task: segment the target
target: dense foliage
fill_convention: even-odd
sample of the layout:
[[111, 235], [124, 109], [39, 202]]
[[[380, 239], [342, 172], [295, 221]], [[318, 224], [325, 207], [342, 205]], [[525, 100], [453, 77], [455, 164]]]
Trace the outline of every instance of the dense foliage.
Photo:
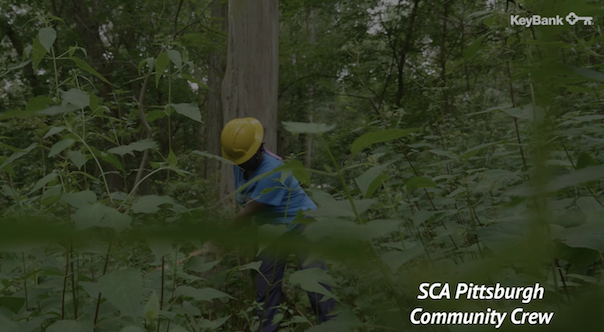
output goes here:
[[[288, 269], [282, 314], [278, 318], [284, 331], [365, 331], [430, 329], [409, 323], [411, 309], [479, 311], [489, 307], [503, 311], [522, 306], [518, 301], [417, 301], [419, 283], [468, 281], [477, 284], [532, 285], [538, 282], [547, 289], [543, 300], [524, 306], [526, 311], [555, 311], [552, 326], [525, 326], [525, 330], [596, 331], [603, 323], [604, 226], [602, 194], [604, 130], [601, 5], [586, 1], [470, 1], [281, 0], [279, 153], [288, 159], [281, 171], [294, 173], [319, 205], [306, 231], [313, 244], [308, 250], [326, 258], [330, 272]], [[216, 195], [216, 174], [207, 172], [206, 162], [222, 158], [210, 154], [206, 134], [212, 109], [208, 106], [210, 57], [224, 55], [226, 36], [216, 26], [215, 3], [202, 0], [178, 1], [105, 1], [51, 2], [0, 0], [0, 124], [1, 246], [0, 331], [255, 331], [254, 277], [259, 265], [250, 263], [255, 253], [284, 230], [276, 226], [264, 226], [236, 233], [223, 227], [233, 212], [227, 198]], [[509, 15], [565, 16], [570, 11], [595, 17], [596, 25], [510, 27]], [[302, 290], [324, 292], [338, 300], [338, 319], [318, 326]], [[438, 326], [431, 330], [493, 329], [489, 327]], [[187, 253], [199, 248], [205, 255], [186, 259]], [[333, 285], [333, 294], [318, 286], [319, 282]], [[508, 323], [502, 329], [521, 329]]]

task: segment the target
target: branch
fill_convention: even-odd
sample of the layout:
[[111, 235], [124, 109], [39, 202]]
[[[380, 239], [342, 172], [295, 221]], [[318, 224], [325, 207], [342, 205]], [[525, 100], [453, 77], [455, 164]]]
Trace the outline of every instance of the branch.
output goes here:
[[180, 0], [176, 13], [174, 20], [174, 27], [175, 35], [174, 33], [175, 37], [177, 34], [178, 28], [177, 30], [177, 25], [179, 13], [181, 9], [182, 3], [183, 5], [183, 0]]

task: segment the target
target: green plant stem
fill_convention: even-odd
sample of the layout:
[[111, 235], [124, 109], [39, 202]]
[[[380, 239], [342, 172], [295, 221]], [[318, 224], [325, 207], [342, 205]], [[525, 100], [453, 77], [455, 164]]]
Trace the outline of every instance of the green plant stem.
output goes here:
[[140, 180], [138, 183], [136, 183], [130, 192], [126, 197], [124, 200], [117, 209], [119, 211], [127, 201], [128, 199], [135, 191], [141, 183], [142, 183], [148, 178], [154, 174], [162, 170], [167, 169], [169, 168], [167, 167], [161, 167], [151, 172]]
[[[26, 311], [29, 310], [28, 297], [27, 281], [27, 277], [24, 278], [23, 286], [24, 284], [25, 302], [25, 307]], [[22, 259], [23, 275], [26, 276], [27, 274], [26, 266], [25, 261], [25, 256], [23, 252], [22, 253]]]
[[[322, 143], [325, 147], [328, 154], [335, 168], [341, 183], [344, 189], [352, 208], [356, 218], [359, 225], [363, 225], [365, 224], [361, 218], [357, 210], [348, 187], [339, 166], [334, 157], [329, 147], [326, 143], [323, 137], [319, 135]], [[397, 289], [394, 284], [384, 266], [384, 264], [379, 255], [373, 243], [368, 242], [372, 253], [376, 262], [388, 285], [392, 289], [395, 293]], [[399, 307], [399, 311], [400, 309], [402, 315], [402, 308]]]
[[109, 189], [108, 182], [106, 178], [105, 173], [98, 159], [94, 154], [90, 147], [85, 141], [85, 140], [72, 130], [68, 128], [68, 131], [76, 136], [86, 147], [93, 157], [97, 165], [97, 166], [101, 172], [101, 176], [103, 177], [103, 180], [108, 197], [111, 203], [111, 205], [114, 205], [114, 202], [111, 196], [111, 193]]

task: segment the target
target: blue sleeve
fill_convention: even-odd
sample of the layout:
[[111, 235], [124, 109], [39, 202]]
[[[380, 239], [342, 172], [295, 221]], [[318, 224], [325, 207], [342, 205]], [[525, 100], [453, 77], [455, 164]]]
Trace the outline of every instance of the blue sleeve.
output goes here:
[[[258, 202], [266, 205], [279, 206], [283, 201], [284, 197], [287, 197], [289, 191], [279, 180], [282, 173], [278, 172], [267, 177], [257, 182], [256, 186], [251, 196]], [[287, 185], [291, 180], [291, 175], [285, 182]]]

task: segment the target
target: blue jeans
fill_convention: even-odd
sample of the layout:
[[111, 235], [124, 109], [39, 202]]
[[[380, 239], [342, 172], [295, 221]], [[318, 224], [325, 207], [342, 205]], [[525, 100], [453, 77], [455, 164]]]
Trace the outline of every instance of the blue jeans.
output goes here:
[[[272, 325], [273, 319], [279, 311], [278, 307], [280, 303], [282, 294], [282, 281], [286, 264], [290, 251], [285, 250], [272, 245], [262, 251], [255, 261], [262, 261], [259, 271], [262, 275], [258, 274], [257, 279], [257, 288], [256, 301], [264, 305], [257, 310], [258, 317], [262, 320], [258, 331], [267, 332], [273, 332], [278, 330], [278, 325]], [[307, 292], [313, 310], [321, 323], [329, 320], [335, 317], [328, 314], [335, 308], [335, 299], [329, 299], [322, 302], [323, 294], [312, 292]], [[300, 269], [318, 268], [323, 270], [327, 270], [327, 266], [324, 262], [317, 260], [313, 260], [305, 263], [308, 254], [299, 250], [293, 250], [298, 259]], [[300, 224], [284, 235], [286, 237], [297, 237], [297, 240], [302, 240], [305, 225]], [[331, 288], [327, 285], [321, 283], [321, 285], [331, 292]]]

